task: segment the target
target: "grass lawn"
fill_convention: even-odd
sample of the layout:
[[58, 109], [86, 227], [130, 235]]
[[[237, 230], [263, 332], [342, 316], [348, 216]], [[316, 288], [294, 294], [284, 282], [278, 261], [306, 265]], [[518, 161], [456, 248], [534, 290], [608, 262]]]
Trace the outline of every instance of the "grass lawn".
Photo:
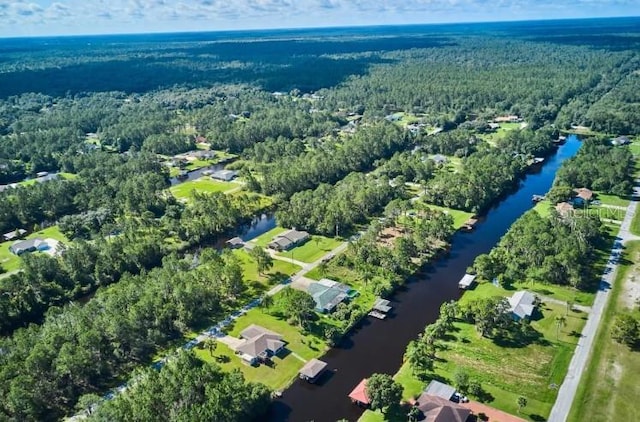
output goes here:
[[546, 217], [550, 216], [551, 212], [551, 210], [555, 207], [553, 207], [548, 199], [547, 199], [540, 201], [535, 205], [533, 209], [542, 217]]
[[640, 395], [640, 384], [637, 380], [637, 375], [640, 371], [640, 352], [630, 350], [625, 346], [619, 344], [612, 340], [609, 334], [617, 311], [626, 307], [622, 300], [622, 282], [628, 277], [637, 277], [640, 270], [638, 266], [640, 259], [640, 241], [628, 243], [615, 280], [612, 296], [603, 316], [590, 359], [578, 389], [568, 421], [573, 422], [592, 420], [624, 421], [637, 419], [637, 400]]
[[594, 192], [596, 193], [596, 199], [600, 201], [602, 204], [616, 206], [627, 207], [630, 202], [628, 199], [619, 197], [620, 196], [612, 195], [598, 192]]
[[289, 258], [292, 256], [294, 260], [309, 263], [314, 262], [326, 254], [340, 245], [342, 241], [335, 239], [322, 236], [312, 235], [304, 244], [287, 251], [279, 253], [278, 255]]
[[242, 186], [241, 184], [214, 180], [205, 176], [191, 181], [187, 181], [171, 187], [170, 190], [177, 199], [187, 199], [191, 197], [193, 191], [208, 193], [221, 192], [226, 192]]
[[299, 266], [285, 261], [273, 260], [273, 267], [263, 275], [258, 274], [257, 264], [245, 249], [235, 249], [232, 253], [238, 258], [241, 264], [244, 278], [245, 281], [251, 285], [258, 284], [265, 286], [273, 285], [281, 282], [285, 279], [301, 269]]
[[640, 212], [636, 212], [632, 220], [630, 228], [631, 233], [635, 235], [640, 235]]
[[[256, 324], [281, 334], [287, 343], [286, 349], [292, 353], [283, 353], [281, 357], [274, 358], [275, 366], [269, 367], [262, 365], [255, 367], [244, 364], [226, 345], [219, 343], [212, 359], [208, 350], [196, 350], [197, 355], [205, 361], [213, 361], [226, 370], [239, 369], [248, 381], [260, 382], [276, 390], [286, 388], [297, 376], [297, 372], [305, 363], [293, 354], [294, 353], [303, 359], [307, 360], [321, 356], [327, 348], [325, 340], [312, 334], [303, 335], [298, 328], [290, 325], [285, 321], [277, 318], [256, 308], [236, 320], [234, 326], [228, 333], [233, 336], [238, 336], [243, 329], [252, 324]], [[215, 358], [223, 356], [224, 361]]]
[[467, 220], [473, 216], [473, 214], [468, 212], [463, 211], [429, 204], [426, 204], [429, 208], [441, 211], [448, 214], [452, 216], [454, 220], [454, 228], [459, 229]]
[[595, 293], [582, 291], [573, 288], [568, 286], [562, 286], [550, 284], [523, 282], [517, 282], [512, 286], [515, 288], [514, 292], [517, 290], [527, 290], [542, 296], [545, 296], [566, 302], [573, 302], [580, 305], [589, 306], [592, 304], [595, 298]]
[[278, 226], [261, 235], [252, 240], [252, 242], [257, 244], [258, 246], [265, 247], [268, 245], [275, 236], [286, 231], [287, 229]]
[[[9, 241], [0, 243], [0, 266], [7, 272], [19, 270], [21, 261], [20, 257], [15, 255], [9, 251], [9, 247], [16, 241]], [[58, 226], [55, 225], [26, 236], [26, 239], [30, 239], [38, 237], [43, 239], [50, 238], [66, 243], [68, 242], [68, 239], [59, 231]]]

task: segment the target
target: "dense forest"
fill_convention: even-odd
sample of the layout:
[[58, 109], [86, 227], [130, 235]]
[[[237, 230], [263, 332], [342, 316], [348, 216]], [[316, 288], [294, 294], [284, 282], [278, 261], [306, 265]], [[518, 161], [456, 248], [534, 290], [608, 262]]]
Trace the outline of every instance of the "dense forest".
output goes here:
[[[364, 232], [336, 261], [371, 284], [376, 294], [390, 293], [421, 263], [439, 253], [454, 231], [450, 215], [427, 208], [431, 204], [480, 213], [517, 184], [535, 158], [550, 155], [560, 131], [581, 125], [600, 133], [559, 171], [555, 189], [561, 193], [580, 186], [623, 195], [630, 190], [631, 152], [610, 146], [612, 136], [640, 134], [638, 20], [613, 20], [592, 28], [588, 21], [581, 30], [598, 37], [583, 43], [567, 40], [564, 27], [530, 27], [525, 23], [395, 28], [219, 34], [200, 34], [0, 40], [0, 235], [22, 229], [29, 235], [54, 226], [68, 239], [59, 255], [22, 254], [18, 268], [0, 278], [0, 420], [55, 420], [83, 409], [197, 325], [219, 319], [246, 303], [249, 293], [240, 265], [231, 255], [209, 248], [267, 209], [274, 210], [279, 225], [331, 236]], [[100, 407], [91, 417], [98, 420], [192, 419], [194, 405], [215, 420], [246, 420], [263, 412], [269, 400], [267, 389], [182, 353], [161, 371], [143, 371], [126, 394]], [[560, 218], [545, 219], [532, 212], [518, 221], [491, 254], [479, 257], [474, 268], [484, 278], [545, 280], [584, 288], [589, 282], [587, 263], [601, 238], [598, 220], [585, 218], [570, 224]], [[177, 184], [178, 167], [203, 168], [212, 162], [197, 160], [186, 163], [177, 153], [202, 152], [239, 158], [226, 167], [240, 171], [239, 191], [231, 194], [200, 192], [179, 200], [168, 188]], [[496, 128], [496, 117], [514, 115], [518, 123]], [[183, 384], [179, 392], [167, 386]]]

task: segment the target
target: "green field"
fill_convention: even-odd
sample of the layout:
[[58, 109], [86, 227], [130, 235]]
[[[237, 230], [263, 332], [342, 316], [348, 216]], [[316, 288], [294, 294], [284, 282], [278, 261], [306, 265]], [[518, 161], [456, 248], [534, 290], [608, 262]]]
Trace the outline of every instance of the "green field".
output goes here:
[[[16, 241], [0, 242], [0, 264], [5, 271], [9, 272], [17, 270], [20, 268], [21, 259], [9, 251], [9, 247]], [[58, 226], [52, 226], [29, 235], [24, 239], [30, 239], [38, 237], [43, 239], [47, 238], [51, 238], [62, 242], [67, 243], [68, 239], [59, 231]]]
[[596, 200], [599, 200], [603, 204], [607, 205], [616, 206], [627, 207], [631, 201], [629, 199], [618, 197], [620, 196], [613, 195], [597, 192], [595, 192], [596, 196]]
[[235, 249], [232, 253], [238, 258], [242, 266], [244, 280], [251, 285], [257, 284], [265, 286], [272, 285], [282, 282], [285, 279], [301, 269], [299, 266], [288, 262], [277, 260], [273, 260], [273, 267], [263, 275], [259, 274], [255, 260], [250, 256], [248, 252], [243, 249]]
[[237, 183], [220, 181], [214, 180], [207, 176], [205, 176], [198, 179], [184, 182], [171, 187], [170, 190], [177, 199], [187, 199], [191, 197], [193, 191], [203, 193], [226, 192], [236, 189], [242, 186], [241, 184]]
[[[233, 336], [238, 336], [243, 329], [252, 324], [257, 324], [282, 335], [287, 343], [286, 348], [290, 353], [284, 353], [280, 356], [273, 359], [275, 366], [271, 367], [263, 365], [255, 367], [244, 364], [233, 352], [230, 348], [223, 344], [219, 344], [212, 359], [208, 350], [196, 350], [196, 354], [205, 361], [214, 361], [225, 370], [230, 371], [238, 368], [248, 381], [260, 382], [276, 390], [285, 388], [296, 378], [298, 370], [305, 364], [300, 358], [307, 360], [320, 357], [328, 347], [323, 339], [312, 334], [303, 335], [298, 328], [290, 325], [285, 321], [266, 313], [261, 309], [254, 309], [236, 320], [234, 326], [228, 333]], [[216, 358], [223, 356], [224, 361]]]
[[541, 216], [543, 217], [547, 217], [551, 215], [551, 210], [555, 207], [553, 207], [548, 199], [547, 199], [540, 201], [535, 205], [533, 209]]
[[[480, 337], [473, 325], [460, 322], [455, 322], [455, 331], [438, 348], [434, 376], [452, 384], [453, 375], [457, 370], [462, 369], [469, 373], [470, 377], [481, 382], [483, 388], [488, 394], [488, 405], [512, 414], [517, 414], [517, 398], [522, 395], [528, 399], [528, 405], [519, 415], [534, 420], [545, 420], [555, 400], [557, 390], [550, 388], [552, 384], [560, 385], [566, 373], [570, 359], [587, 316], [578, 311], [567, 312], [567, 306], [543, 303], [539, 308], [541, 315], [539, 319], [534, 319], [530, 325], [541, 335], [539, 339], [528, 344], [500, 345], [490, 339]], [[404, 398], [408, 399], [419, 393], [430, 379], [419, 380], [412, 373], [408, 365], [404, 365], [395, 377], [404, 387]], [[466, 292], [460, 302], [462, 304], [476, 298], [495, 296], [507, 296], [512, 293], [487, 283], [479, 285], [476, 289]], [[559, 315], [567, 316], [567, 324], [560, 329], [557, 336], [555, 318]]]
[[640, 352], [631, 350], [627, 347], [617, 343], [610, 337], [610, 333], [616, 313], [626, 307], [622, 300], [622, 282], [629, 277], [637, 277], [640, 269], [637, 264], [640, 260], [640, 241], [626, 243], [626, 250], [620, 264], [609, 303], [606, 308], [596, 338], [593, 350], [578, 389], [568, 421], [575, 422], [590, 420], [629, 421], [637, 419], [637, 400], [640, 395], [640, 384], [637, 379], [637, 375], [640, 371]]
[[300, 261], [307, 263], [311, 263], [316, 261], [340, 245], [342, 241], [322, 236], [313, 235], [302, 245], [287, 251], [279, 253], [278, 255]]
[[441, 211], [448, 214], [452, 216], [454, 220], [454, 228], [458, 229], [463, 226], [466, 221], [474, 215], [468, 212], [453, 209], [434, 205], [430, 204], [426, 204], [429, 208]]

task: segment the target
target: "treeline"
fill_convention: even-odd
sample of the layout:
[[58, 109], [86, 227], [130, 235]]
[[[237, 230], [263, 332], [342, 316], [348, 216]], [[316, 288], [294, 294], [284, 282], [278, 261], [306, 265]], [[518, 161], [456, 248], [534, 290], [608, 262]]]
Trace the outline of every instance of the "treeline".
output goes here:
[[[224, 372], [217, 366], [201, 361], [192, 352], [180, 352], [174, 357], [159, 371], [148, 369], [139, 374], [134, 384], [123, 393], [113, 399], [102, 404], [88, 415], [90, 421], [132, 421], [175, 420], [196, 421], [200, 420], [238, 422], [257, 420], [265, 414], [271, 401], [270, 392], [263, 384], [246, 383], [240, 371]], [[82, 400], [86, 407], [98, 403], [96, 397], [86, 397]]]
[[576, 155], [563, 163], [562, 167], [558, 170], [554, 186], [566, 186], [576, 188], [584, 187], [621, 196], [629, 195], [633, 187], [633, 179], [632, 175], [634, 163], [631, 151], [626, 147], [616, 147], [612, 146], [609, 139], [603, 138], [587, 138]]
[[391, 187], [387, 178], [377, 178], [360, 173], [352, 173], [335, 185], [322, 184], [314, 190], [308, 190], [296, 193], [287, 201], [282, 204], [276, 214], [278, 224], [285, 227], [294, 227], [325, 235], [332, 235], [350, 233], [356, 224], [365, 222], [367, 218], [378, 213], [393, 199], [403, 194], [404, 186]]
[[350, 173], [369, 170], [377, 159], [388, 157], [399, 151], [406, 149], [411, 143], [410, 138], [393, 124], [377, 124], [364, 127], [348, 138], [341, 142], [334, 139], [328, 139], [319, 147], [311, 150], [295, 158], [286, 157], [271, 163], [257, 164], [257, 174], [250, 183], [254, 188], [258, 188], [264, 193], [270, 195], [281, 195], [287, 198], [291, 197], [294, 193], [317, 187], [321, 183], [335, 183]]
[[231, 308], [245, 288], [239, 263], [231, 256], [220, 256], [211, 249], [199, 254], [200, 265], [192, 270], [192, 260], [170, 256], [164, 259], [162, 266], [146, 273], [124, 276], [120, 282], [100, 291], [85, 306], [73, 305], [52, 309], [43, 324], [18, 330], [10, 337], [0, 339], [0, 397], [0, 413], [5, 420], [57, 420], [72, 412], [79, 397], [84, 394], [103, 391], [142, 363], [147, 362], [159, 348], [167, 345], [168, 341], [181, 337], [192, 326]]
[[434, 135], [429, 135], [423, 132], [417, 136], [417, 144], [426, 152], [432, 154], [441, 154], [450, 156], [463, 157], [469, 156], [475, 151], [480, 140], [475, 136], [473, 131], [462, 129], [455, 129], [450, 131], [438, 133]]
[[517, 281], [526, 281], [566, 285], [583, 290], [592, 288], [597, 277], [596, 270], [592, 265], [597, 253], [596, 249], [604, 240], [600, 227], [600, 221], [595, 217], [584, 215], [579, 218], [563, 217], [553, 214], [551, 218], [543, 217], [533, 209], [518, 219], [489, 254], [481, 254], [474, 260], [473, 269], [482, 279], [491, 281], [495, 278], [505, 286]]

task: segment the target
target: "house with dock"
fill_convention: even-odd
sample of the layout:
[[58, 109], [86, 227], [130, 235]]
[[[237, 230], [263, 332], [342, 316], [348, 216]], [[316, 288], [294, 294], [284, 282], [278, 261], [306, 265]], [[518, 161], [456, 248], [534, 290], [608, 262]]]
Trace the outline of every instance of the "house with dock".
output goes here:
[[344, 284], [328, 279], [322, 279], [317, 282], [311, 283], [308, 287], [307, 291], [312, 297], [315, 302], [315, 310], [320, 313], [329, 313], [334, 311], [338, 304], [348, 300], [357, 293], [350, 287]]
[[235, 347], [235, 351], [243, 361], [252, 365], [261, 362], [267, 361], [273, 356], [277, 355], [285, 348], [285, 343], [282, 336], [261, 326], [253, 324], [243, 330], [240, 334], [240, 340]]
[[314, 358], [310, 360], [300, 369], [299, 374], [300, 379], [302, 379], [310, 383], [315, 383], [322, 375], [327, 367], [327, 363], [321, 360]]
[[524, 319], [530, 319], [534, 312], [537, 305], [537, 299], [535, 295], [527, 291], [518, 291], [510, 298], [508, 300], [513, 319], [517, 321]]
[[310, 237], [309, 233], [305, 231], [300, 231], [293, 229], [291, 229], [280, 234], [274, 237], [272, 241], [268, 245], [269, 248], [274, 250], [281, 251], [285, 251], [293, 248], [302, 244], [306, 242]]

